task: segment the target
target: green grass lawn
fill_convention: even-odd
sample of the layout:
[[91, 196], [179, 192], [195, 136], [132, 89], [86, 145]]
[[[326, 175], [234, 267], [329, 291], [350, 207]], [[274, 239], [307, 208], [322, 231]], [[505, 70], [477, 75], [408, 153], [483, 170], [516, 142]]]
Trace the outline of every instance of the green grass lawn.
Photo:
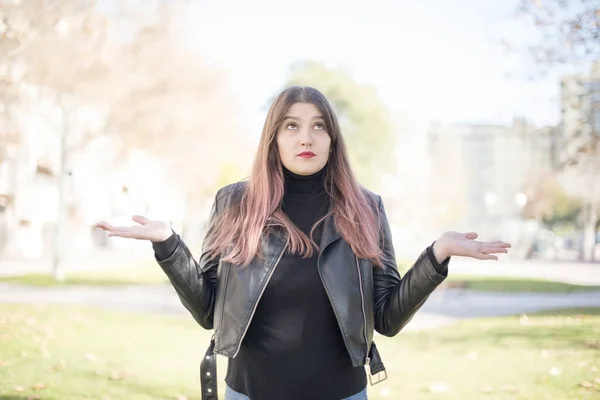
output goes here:
[[[37, 398], [47, 400], [83, 400], [199, 399], [198, 366], [211, 334], [197, 326], [191, 318], [135, 314], [65, 306], [0, 304], [0, 400]], [[454, 326], [419, 332], [404, 332], [394, 338], [376, 337], [389, 376], [389, 380], [368, 388], [371, 400], [398, 399], [587, 399], [600, 398], [600, 309], [565, 311], [520, 317], [487, 318], [462, 322]], [[225, 360], [219, 357], [219, 370], [222, 392]]]
[[[101, 286], [118, 286], [142, 284], [161, 284], [169, 282], [162, 270], [154, 263], [148, 263], [126, 268], [114, 268], [103, 270], [78, 271], [67, 274], [64, 282], [56, 281], [48, 274], [38, 273], [12, 277], [0, 277], [0, 282], [47, 287], [82, 285]], [[457, 287], [480, 291], [497, 292], [534, 292], [565, 293], [600, 290], [600, 286], [588, 286], [574, 285], [566, 283], [535, 279], [512, 277], [501, 277], [469, 275], [455, 275], [451, 273], [443, 285], [447, 287]]]
[[589, 291], [600, 291], [600, 286], [592, 286], [576, 285], [567, 283], [538, 279], [515, 277], [485, 276], [473, 275], [453, 275], [450, 273], [444, 285], [448, 287], [459, 287], [472, 290], [491, 292], [508, 292], [513, 293], [517, 292], [546, 293], [567, 293]]
[[98, 269], [67, 272], [64, 281], [55, 281], [49, 273], [32, 273], [19, 276], [0, 277], [0, 282], [4, 282], [25, 285], [30, 285], [44, 287], [53, 287], [81, 285], [102, 286], [120, 286], [142, 284], [160, 284], [169, 282], [167, 277], [158, 265], [150, 262], [123, 268], [113, 268], [102, 270]]

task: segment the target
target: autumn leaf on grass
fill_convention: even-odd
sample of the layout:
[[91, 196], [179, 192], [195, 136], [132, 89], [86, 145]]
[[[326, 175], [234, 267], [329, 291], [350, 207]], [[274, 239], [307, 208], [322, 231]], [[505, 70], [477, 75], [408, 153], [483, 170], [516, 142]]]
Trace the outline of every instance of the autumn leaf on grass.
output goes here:
[[546, 349], [542, 349], [541, 352], [541, 357], [544, 358], [548, 358], [550, 355], [550, 351]]
[[446, 384], [442, 382], [434, 382], [429, 385], [429, 391], [433, 393], [441, 393], [446, 392], [449, 390], [449, 386]]
[[481, 387], [482, 392], [486, 393], [490, 393], [494, 391], [494, 387], [490, 386], [486, 386], [482, 388]]
[[34, 385], [33, 384], [32, 389], [37, 391], [45, 389], [49, 386], [48, 385], [44, 383], [38, 383]]
[[10, 363], [6, 361], [2, 360], [0, 360], [0, 368], [5, 367], [10, 365]]
[[112, 371], [111, 373], [110, 371], [109, 379], [112, 380], [120, 380], [124, 379], [125, 375], [121, 373], [116, 371]]
[[600, 339], [598, 340], [586, 340], [584, 343], [585, 347], [592, 349], [600, 349]]
[[563, 372], [558, 367], [554, 366], [549, 370], [549, 374], [553, 376], [557, 376], [561, 374]]
[[53, 365], [50, 369], [52, 372], [56, 372], [62, 369], [66, 366], [66, 364], [65, 360], [61, 359], [62, 360], [59, 360], [57, 364]]
[[50, 358], [51, 358], [51, 354], [46, 344], [44, 342], [38, 349], [39, 352], [42, 357], [47, 359]]
[[518, 391], [517, 387], [514, 386], [509, 384], [505, 384], [500, 387], [501, 392], [502, 391], [504, 391], [510, 393], [515, 393]]
[[14, 391], [19, 392], [23, 392], [25, 390], [23, 386], [15, 386]]

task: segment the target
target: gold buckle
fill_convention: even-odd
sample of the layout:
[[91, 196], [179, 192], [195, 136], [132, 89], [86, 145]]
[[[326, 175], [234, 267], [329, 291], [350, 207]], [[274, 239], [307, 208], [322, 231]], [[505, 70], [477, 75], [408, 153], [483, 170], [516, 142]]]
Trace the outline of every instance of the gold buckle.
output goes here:
[[383, 370], [373, 375], [368, 373], [370, 385], [372, 386], [383, 381], [387, 379], [387, 374], [386, 370]]

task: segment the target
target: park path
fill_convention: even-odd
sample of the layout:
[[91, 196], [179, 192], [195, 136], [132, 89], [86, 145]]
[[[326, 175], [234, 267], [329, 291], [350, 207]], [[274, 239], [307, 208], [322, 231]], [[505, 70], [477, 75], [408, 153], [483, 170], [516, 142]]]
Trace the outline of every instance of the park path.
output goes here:
[[[600, 291], [569, 293], [501, 293], [479, 292], [466, 289], [446, 288], [439, 288], [430, 297], [419, 312], [406, 328], [408, 330], [430, 328], [455, 322], [461, 319], [489, 316], [513, 315], [547, 310], [577, 307], [600, 307]], [[140, 285], [121, 287], [101, 287], [81, 286], [46, 288], [0, 283], [0, 302], [59, 304], [84, 305], [116, 310], [173, 315], [189, 315], [187, 311], [181, 304], [171, 285]]]

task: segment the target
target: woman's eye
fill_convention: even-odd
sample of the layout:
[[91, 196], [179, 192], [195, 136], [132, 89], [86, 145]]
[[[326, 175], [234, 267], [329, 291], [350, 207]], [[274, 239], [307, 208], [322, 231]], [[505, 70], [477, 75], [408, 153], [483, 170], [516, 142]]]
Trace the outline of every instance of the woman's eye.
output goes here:
[[316, 123], [318, 124], [315, 124], [315, 129], [321, 130], [325, 129], [325, 128], [324, 124], [320, 123]]
[[296, 129], [297, 127], [298, 126], [294, 123], [289, 123], [288, 125], [287, 123], [286, 129]]

